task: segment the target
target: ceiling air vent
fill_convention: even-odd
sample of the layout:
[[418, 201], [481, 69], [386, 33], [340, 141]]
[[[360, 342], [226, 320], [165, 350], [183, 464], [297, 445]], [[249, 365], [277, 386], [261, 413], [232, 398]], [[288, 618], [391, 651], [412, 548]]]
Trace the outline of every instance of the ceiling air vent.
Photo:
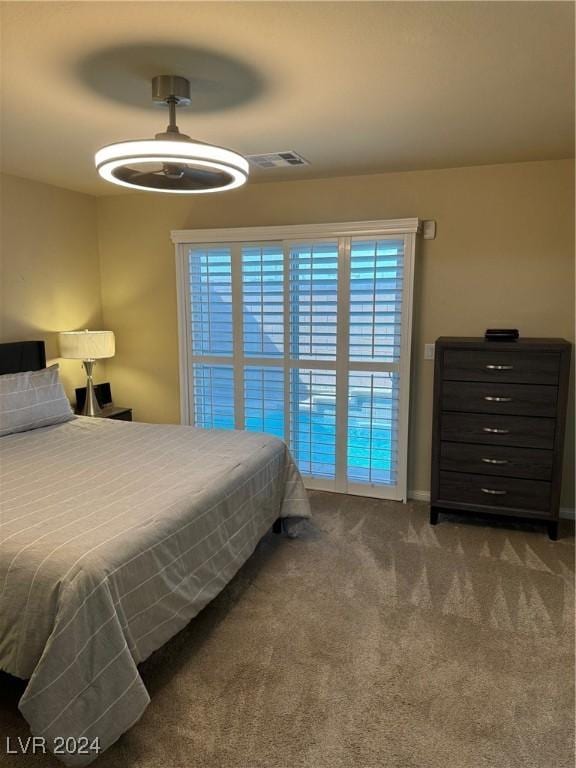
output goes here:
[[261, 168], [275, 168], [280, 167], [308, 165], [311, 163], [295, 152], [290, 150], [281, 152], [251, 155], [245, 155], [246, 159], [252, 164]]

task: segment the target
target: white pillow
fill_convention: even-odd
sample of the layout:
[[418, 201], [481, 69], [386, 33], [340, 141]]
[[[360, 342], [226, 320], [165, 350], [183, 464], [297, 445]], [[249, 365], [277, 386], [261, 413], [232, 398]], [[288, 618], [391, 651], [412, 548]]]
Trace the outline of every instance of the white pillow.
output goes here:
[[57, 364], [45, 369], [21, 373], [0, 375], [0, 436], [48, 426], [70, 420], [74, 415], [59, 378]]

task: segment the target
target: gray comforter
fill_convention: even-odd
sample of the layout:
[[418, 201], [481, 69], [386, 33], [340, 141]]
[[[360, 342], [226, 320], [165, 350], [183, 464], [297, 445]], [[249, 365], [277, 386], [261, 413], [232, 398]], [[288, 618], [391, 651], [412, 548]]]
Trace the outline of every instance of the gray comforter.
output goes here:
[[271, 436], [244, 432], [208, 431], [188, 427], [141, 424], [80, 417], [64, 424], [0, 438], [0, 668], [29, 682], [19, 706], [34, 735], [44, 736], [52, 749], [67, 737], [71, 753], [57, 749], [62, 760], [71, 765], [87, 764], [97, 755], [86, 744], [107, 748], [140, 717], [150, 700], [136, 666], [169, 639], [218, 594], [254, 550], [256, 544], [277, 517], [309, 517], [309, 505], [300, 477], [284, 444]]

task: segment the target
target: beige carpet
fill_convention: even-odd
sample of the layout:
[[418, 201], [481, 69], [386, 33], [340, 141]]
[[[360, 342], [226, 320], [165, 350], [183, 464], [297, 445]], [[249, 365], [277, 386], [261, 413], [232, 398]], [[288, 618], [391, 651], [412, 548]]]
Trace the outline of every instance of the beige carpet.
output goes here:
[[[142, 673], [153, 700], [141, 721], [95, 763], [100, 768], [467, 768], [568, 768], [573, 766], [573, 580], [574, 540], [570, 533], [554, 544], [542, 532], [441, 520], [436, 528], [428, 526], [426, 504], [399, 504], [314, 493], [315, 520], [298, 540], [268, 536], [234, 581], [198, 618], [142, 666]], [[16, 707], [20, 686], [4, 675], [0, 679], [0, 734], [14, 736], [28, 733]], [[1, 744], [0, 763], [7, 768], [58, 765], [51, 757], [7, 756]]]

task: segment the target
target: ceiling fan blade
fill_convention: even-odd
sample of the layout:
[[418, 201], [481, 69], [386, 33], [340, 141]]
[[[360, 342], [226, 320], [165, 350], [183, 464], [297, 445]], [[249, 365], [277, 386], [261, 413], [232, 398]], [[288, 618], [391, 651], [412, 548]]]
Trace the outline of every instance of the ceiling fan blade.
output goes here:
[[184, 167], [182, 170], [185, 177], [197, 183], [200, 188], [214, 187], [214, 181], [215, 171], [205, 171], [189, 167]]
[[165, 180], [167, 185], [171, 183], [175, 185], [180, 181], [183, 188], [190, 191], [197, 190], [206, 190], [214, 188], [216, 179], [223, 175], [217, 171], [204, 170], [193, 166], [166, 164], [161, 167], [151, 170], [126, 169], [125, 179], [129, 182], [144, 186], [148, 185], [160, 190], [166, 186], [159, 179]]
[[163, 170], [159, 169], [155, 171], [145, 170], [147, 171], [134, 171], [130, 176], [131, 179], [134, 179], [149, 175], [156, 175], [163, 174]]

